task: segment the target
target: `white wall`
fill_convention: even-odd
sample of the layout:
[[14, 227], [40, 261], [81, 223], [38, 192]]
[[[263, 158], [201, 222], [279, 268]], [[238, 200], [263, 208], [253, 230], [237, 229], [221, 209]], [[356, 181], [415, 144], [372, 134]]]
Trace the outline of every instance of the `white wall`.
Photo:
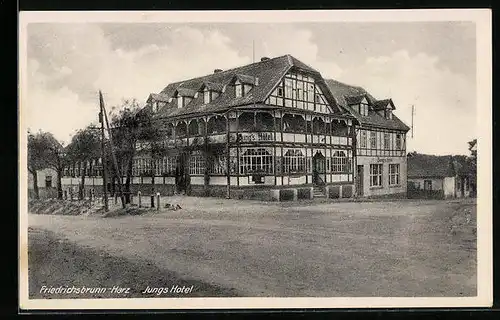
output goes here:
[[[38, 188], [45, 188], [46, 186], [46, 177], [51, 175], [52, 179], [52, 186], [53, 188], [57, 187], [57, 173], [55, 170], [48, 168], [40, 170], [37, 171], [37, 182]], [[29, 171], [28, 174], [28, 189], [33, 189], [34, 187], [33, 180], [33, 176]]]
[[[358, 156], [356, 165], [363, 165], [363, 196], [376, 196], [401, 193], [406, 193], [407, 187], [407, 161], [406, 157], [374, 157]], [[370, 187], [370, 164], [383, 164], [382, 179], [382, 187]], [[400, 184], [396, 186], [389, 186], [389, 164], [400, 164]], [[390, 160], [389, 162], [380, 162], [382, 158]], [[354, 169], [355, 174], [357, 174], [357, 166]]]
[[419, 190], [424, 190], [424, 180], [431, 180], [432, 191], [433, 190], [443, 190], [443, 185], [444, 183], [442, 178], [408, 178], [408, 181], [419, 184]]

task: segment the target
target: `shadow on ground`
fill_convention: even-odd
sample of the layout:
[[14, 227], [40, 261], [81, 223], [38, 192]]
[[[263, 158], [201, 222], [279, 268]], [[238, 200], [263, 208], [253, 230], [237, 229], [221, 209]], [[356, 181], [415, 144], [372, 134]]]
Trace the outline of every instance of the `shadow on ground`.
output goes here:
[[[29, 295], [30, 299], [118, 298], [151, 298], [174, 297], [231, 297], [239, 295], [233, 290], [195, 280], [181, 279], [176, 273], [159, 269], [147, 261], [139, 258], [132, 260], [119, 257], [114, 257], [103, 251], [75, 245], [49, 231], [29, 228]], [[40, 292], [44, 285], [46, 288], [73, 287], [80, 289], [84, 288], [105, 288], [106, 292], [81, 294], [73, 293], [51, 293], [47, 290]], [[148, 287], [166, 288], [171, 289], [174, 285], [187, 288], [192, 287], [192, 292], [184, 293], [176, 293], [146, 294], [140, 293]], [[128, 293], [119, 293], [112, 287], [129, 288]]]

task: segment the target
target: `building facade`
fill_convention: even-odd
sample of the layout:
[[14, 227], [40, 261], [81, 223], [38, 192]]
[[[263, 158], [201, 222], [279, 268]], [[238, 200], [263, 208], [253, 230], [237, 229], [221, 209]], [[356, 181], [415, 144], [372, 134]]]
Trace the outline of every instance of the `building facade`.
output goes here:
[[408, 198], [435, 198], [439, 199], [454, 198], [461, 198], [474, 196], [473, 187], [474, 183], [470, 168], [465, 156], [437, 156], [413, 153], [408, 155]]
[[[289, 55], [272, 58], [263, 58], [258, 62], [225, 71], [217, 69], [209, 75], [169, 84], [161, 92], [150, 94], [142, 111], [150, 112], [155, 125], [161, 129], [163, 147], [168, 151], [161, 157], [153, 156], [148, 141], [139, 141], [132, 165], [131, 192], [156, 190], [164, 194], [179, 192], [193, 195], [222, 196], [234, 198], [255, 198], [271, 200], [288, 200], [320, 196], [334, 198], [343, 198], [401, 193], [406, 191], [406, 167], [405, 136], [408, 129], [392, 112], [395, 107], [391, 100], [376, 100], [361, 89], [323, 78], [318, 71]], [[371, 144], [371, 138], [363, 139], [367, 135], [376, 137], [375, 144]], [[389, 119], [384, 112], [391, 112]]]
[[350, 86], [334, 80], [330, 79], [326, 81], [338, 104], [347, 109], [357, 120], [356, 132], [355, 165], [356, 196], [361, 197], [397, 196], [406, 197], [407, 182], [406, 133], [411, 129], [394, 114], [395, 106], [392, 99], [377, 100], [361, 87]]

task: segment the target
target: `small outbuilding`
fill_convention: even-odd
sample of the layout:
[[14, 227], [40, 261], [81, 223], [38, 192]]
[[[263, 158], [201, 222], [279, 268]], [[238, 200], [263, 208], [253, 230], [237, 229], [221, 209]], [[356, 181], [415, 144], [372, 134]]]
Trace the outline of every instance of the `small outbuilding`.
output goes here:
[[472, 174], [469, 162], [466, 156], [438, 156], [414, 153], [410, 153], [407, 158], [408, 168], [408, 187], [407, 185], [408, 198], [430, 198], [439, 199], [468, 197], [472, 195], [471, 188], [475, 183], [472, 179]]

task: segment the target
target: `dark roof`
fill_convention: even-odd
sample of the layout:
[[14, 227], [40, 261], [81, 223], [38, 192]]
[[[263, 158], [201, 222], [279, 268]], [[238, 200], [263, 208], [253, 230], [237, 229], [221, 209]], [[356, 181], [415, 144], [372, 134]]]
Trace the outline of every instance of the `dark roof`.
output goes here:
[[152, 99], [156, 101], [167, 102], [169, 102], [169, 97], [166, 96], [161, 94], [151, 93], [149, 96], [147, 101], [149, 102]]
[[473, 174], [474, 171], [473, 166], [469, 158], [464, 155], [454, 155], [438, 156], [414, 153], [410, 153], [407, 158], [408, 178], [425, 178], [436, 177], [440, 178], [447, 177], [451, 177], [456, 175], [463, 176]]
[[[349, 105], [360, 104], [366, 96], [367, 95], [363, 94], [361, 95], [349, 96], [345, 96], [345, 100], [348, 106]], [[367, 99], [368, 101], [368, 98]]]
[[[337, 107], [334, 99], [319, 72], [289, 55], [286, 55], [274, 58], [231, 69], [226, 70], [204, 76], [183, 81], [171, 83], [159, 93], [168, 97], [173, 97], [175, 93], [179, 88], [183, 88], [195, 91], [199, 91], [203, 84], [212, 83], [221, 88], [221, 94], [211, 103], [205, 104], [202, 95], [199, 95], [195, 98], [186, 106], [182, 108], [177, 108], [175, 101], [172, 101], [158, 111], [156, 117], [171, 117], [182, 116], [191, 114], [224, 112], [232, 107], [263, 103], [278, 83], [281, 78], [291, 69], [299, 69], [315, 77], [318, 85], [325, 95], [331, 106], [334, 113], [343, 114], [347, 117], [352, 117], [343, 109]], [[246, 94], [242, 97], [236, 98], [234, 90], [230, 90], [228, 87], [235, 78], [249, 82], [258, 83]]]
[[373, 102], [373, 109], [376, 111], [381, 110], [385, 110], [388, 105], [390, 106], [393, 111], [395, 108], [394, 103], [393, 105], [392, 99], [384, 99], [382, 100], [378, 100]]
[[251, 76], [243, 74], [236, 74], [235, 77], [237, 79], [242, 83], [245, 84], [257, 85], [258, 83], [258, 78]]
[[429, 178], [434, 177], [436, 178], [451, 177], [455, 175], [454, 173], [452, 161], [453, 156], [440, 156], [421, 154], [409, 154], [407, 158], [407, 174], [408, 178]]
[[203, 87], [205, 87], [209, 90], [218, 92], [222, 92], [224, 85], [220, 83], [216, 83], [210, 82], [207, 81], [206, 83], [205, 81]]
[[363, 97], [366, 97], [370, 105], [374, 106], [374, 105], [378, 106], [386, 102], [383, 101], [392, 101], [391, 99], [379, 100], [376, 99], [363, 88], [358, 86], [352, 86], [333, 79], [324, 79], [329, 88], [337, 104], [342, 107], [348, 110], [362, 125], [373, 126], [389, 129], [393, 129], [405, 131], [409, 131], [409, 127], [401, 121], [398, 117], [393, 114], [391, 119], [387, 119], [383, 116], [379, 114], [374, 110], [369, 110], [368, 115], [364, 116], [359, 113], [353, 108], [350, 105], [359, 103]]
[[194, 97], [197, 91], [197, 90], [190, 88], [182, 87], [181, 85], [176, 91], [176, 92], [179, 96]]

